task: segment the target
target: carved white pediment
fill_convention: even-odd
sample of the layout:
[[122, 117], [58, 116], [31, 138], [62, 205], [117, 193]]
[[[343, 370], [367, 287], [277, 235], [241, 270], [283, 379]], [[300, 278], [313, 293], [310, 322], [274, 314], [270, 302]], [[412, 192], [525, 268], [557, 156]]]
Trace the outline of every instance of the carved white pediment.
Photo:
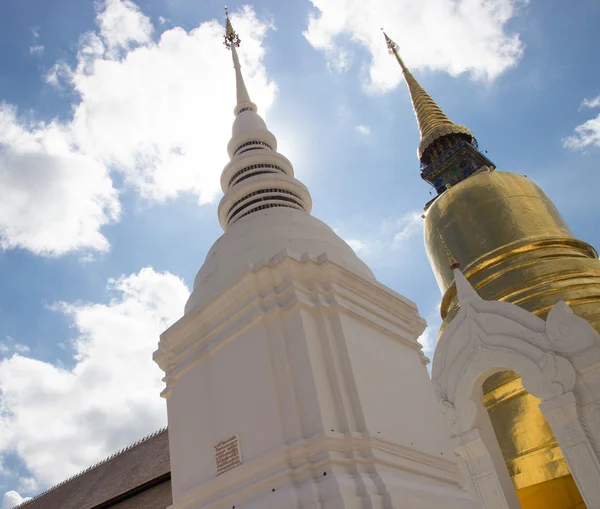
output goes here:
[[[456, 316], [440, 337], [433, 358], [432, 377], [440, 404], [440, 409], [452, 431], [456, 452], [466, 464], [466, 471], [475, 491], [486, 509], [500, 507], [513, 508], [520, 507], [496, 440], [490, 442], [491, 423], [482, 404], [482, 383], [495, 372], [509, 370], [521, 375], [524, 389], [542, 400], [540, 407], [554, 433], [588, 507], [600, 507], [600, 464], [598, 457], [600, 432], [600, 336], [586, 320], [575, 315], [568, 305], [561, 301], [554, 305], [545, 321], [512, 303], [482, 300], [459, 270], [455, 270], [457, 294], [460, 308]], [[488, 479], [493, 491], [481, 483], [481, 479]]]
[[506, 302], [482, 300], [458, 270], [457, 284], [459, 288], [459, 312], [440, 337], [435, 351], [432, 368], [432, 377], [440, 399], [455, 405], [457, 396], [470, 398], [476, 385], [495, 372], [505, 370], [512, 370], [522, 376], [524, 387], [531, 393], [544, 400], [572, 391], [575, 381], [575, 369], [569, 359], [600, 347], [600, 336], [586, 320], [575, 315], [566, 303], [561, 301], [552, 308], [546, 321], [515, 305]]
[[594, 346], [600, 346], [600, 336], [588, 321], [574, 314], [572, 310], [563, 300], [553, 306], [548, 315], [546, 322], [546, 335], [550, 348], [557, 352], [565, 353], [569, 357], [576, 355]]

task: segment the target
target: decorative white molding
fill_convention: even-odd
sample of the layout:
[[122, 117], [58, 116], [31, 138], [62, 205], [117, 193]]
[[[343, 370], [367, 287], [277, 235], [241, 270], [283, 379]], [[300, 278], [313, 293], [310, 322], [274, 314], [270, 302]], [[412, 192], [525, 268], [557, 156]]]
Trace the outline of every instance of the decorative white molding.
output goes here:
[[[224, 339], [258, 319], [290, 308], [297, 304], [312, 309], [321, 307], [342, 309], [390, 333], [409, 346], [417, 350], [424, 364], [428, 362], [422, 351], [422, 345], [417, 341], [427, 324], [419, 315], [414, 303], [374, 280], [366, 280], [329, 261], [326, 254], [314, 258], [307, 253], [300, 255], [284, 250], [269, 259], [256, 264], [238, 281], [206, 306], [184, 316], [162, 334], [154, 359], [165, 373], [166, 383], [216, 348], [221, 346]], [[325, 270], [320, 270], [321, 265], [326, 265]]]
[[541, 403], [540, 408], [546, 419], [551, 427], [571, 472], [584, 498], [587, 507], [600, 507], [600, 463], [581, 422], [578, 413], [575, 395], [571, 392]]
[[498, 445], [491, 442], [490, 437], [494, 434], [487, 414], [481, 413], [478, 426], [458, 435], [453, 436], [455, 451], [463, 463], [461, 470], [466, 480], [466, 485], [473, 494], [482, 502], [482, 506], [486, 509], [519, 509], [520, 505], [507, 470], [504, 466], [504, 462]]
[[[600, 336], [587, 321], [575, 315], [565, 302], [558, 302], [550, 311], [546, 321], [517, 306], [504, 302], [482, 300], [459, 270], [455, 270], [460, 310], [440, 337], [433, 360], [432, 378], [443, 413], [452, 431], [456, 451], [464, 460], [473, 486], [486, 508], [515, 507], [514, 487], [503, 481], [508, 473], [500, 457], [495, 435], [488, 433], [467, 445], [463, 440], [479, 430], [490, 428], [489, 419], [482, 405], [482, 383], [495, 372], [510, 370], [520, 375], [525, 389], [542, 401], [540, 407], [552, 429], [588, 508], [600, 505]], [[495, 472], [490, 473], [489, 468], [493, 463]]]
[[590, 323], [574, 314], [571, 308], [563, 301], [559, 301], [550, 309], [546, 322], [546, 337], [553, 352], [565, 354], [569, 358], [573, 357], [585, 351], [594, 346], [599, 346], [598, 339], [598, 334]]
[[[164, 370], [169, 421], [174, 509], [213, 509], [236, 506], [287, 509], [315, 508], [321, 505], [337, 509], [391, 509], [406, 504], [425, 508], [478, 509], [480, 502], [463, 488], [456, 461], [424, 363], [426, 359], [417, 340], [426, 325], [413, 303], [372, 279], [367, 279], [329, 260], [327, 255], [298, 254], [285, 250], [254, 265], [212, 302], [185, 315], [162, 335], [155, 358]], [[237, 432], [244, 449], [244, 463], [215, 477], [213, 444]]]
[[580, 421], [582, 426], [589, 438], [596, 457], [600, 458], [600, 402], [596, 402], [580, 408]]

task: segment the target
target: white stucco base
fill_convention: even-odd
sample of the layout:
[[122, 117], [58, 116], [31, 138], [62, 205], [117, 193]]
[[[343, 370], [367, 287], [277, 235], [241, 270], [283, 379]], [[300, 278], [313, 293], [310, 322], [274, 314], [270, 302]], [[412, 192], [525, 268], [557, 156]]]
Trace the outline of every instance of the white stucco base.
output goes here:
[[540, 409], [551, 427], [588, 509], [600, 509], [600, 337], [587, 321], [576, 316], [564, 302], [557, 303], [551, 310], [546, 321], [517, 306], [505, 302], [485, 301], [478, 296], [460, 271], [454, 270], [460, 311], [438, 340], [432, 367], [432, 377], [442, 410], [452, 431], [454, 446], [471, 492], [479, 497], [486, 509], [516, 509], [520, 506], [487, 413], [482, 404], [482, 384], [491, 374], [509, 369], [521, 376], [524, 388], [541, 400]]
[[[417, 339], [426, 326], [413, 303], [373, 280], [364, 278], [331, 261], [325, 253], [317, 257], [283, 250], [276, 256], [252, 267], [208, 304], [196, 307], [162, 335], [155, 358], [165, 373], [172, 475], [173, 509], [227, 508], [262, 509], [322, 508], [333, 509], [362, 508], [465, 509], [481, 507], [475, 497], [461, 488], [456, 460]], [[243, 464], [217, 476], [214, 445], [234, 435], [239, 437]]]

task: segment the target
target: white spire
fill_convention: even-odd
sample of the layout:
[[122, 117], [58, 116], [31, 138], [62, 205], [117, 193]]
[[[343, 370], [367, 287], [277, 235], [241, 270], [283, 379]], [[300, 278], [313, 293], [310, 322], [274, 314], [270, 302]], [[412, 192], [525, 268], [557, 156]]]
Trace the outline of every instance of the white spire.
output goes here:
[[232, 51], [232, 57], [235, 71], [236, 81], [236, 90], [237, 104], [234, 110], [234, 114], [237, 115], [243, 108], [249, 108], [256, 112], [258, 107], [251, 101], [242, 75], [240, 63], [236, 48], [240, 46], [241, 40], [233, 28], [233, 27], [229, 18], [227, 6], [225, 7], [226, 17], [226, 33], [224, 39], [225, 46]]
[[232, 46], [232, 55], [236, 77], [236, 83], [237, 107], [244, 103], [251, 103], [251, 101], [245, 84], [243, 78], [241, 71], [241, 67], [237, 53], [236, 46]]
[[257, 107], [250, 99], [243, 77], [237, 50], [241, 41], [238, 35], [233, 28], [226, 9], [226, 29], [224, 45], [231, 51], [235, 70], [237, 103], [234, 112], [236, 116], [232, 130], [232, 136], [227, 147], [231, 162], [222, 170], [221, 185], [225, 194], [219, 206], [219, 220], [224, 229], [244, 217], [256, 211], [274, 207], [292, 208], [310, 213], [312, 202], [307, 188], [299, 181], [294, 178], [293, 168], [289, 160], [277, 152], [277, 139], [268, 129], [264, 121], [257, 112]]
[[256, 105], [250, 100], [242, 75], [237, 52], [240, 41], [227, 16], [225, 46], [232, 51], [237, 85], [237, 100], [231, 138], [227, 147], [230, 161], [222, 171], [221, 184], [224, 195], [218, 207], [219, 221], [225, 232], [212, 247], [194, 281], [194, 288], [185, 308], [186, 315], [201, 308], [209, 303], [253, 267], [258, 267], [284, 253], [299, 259], [328, 260], [367, 280], [376, 279], [371, 271], [339, 236], [324, 223], [310, 214], [312, 202], [308, 189], [294, 177], [294, 170], [290, 161], [277, 151], [277, 140], [258, 113]]

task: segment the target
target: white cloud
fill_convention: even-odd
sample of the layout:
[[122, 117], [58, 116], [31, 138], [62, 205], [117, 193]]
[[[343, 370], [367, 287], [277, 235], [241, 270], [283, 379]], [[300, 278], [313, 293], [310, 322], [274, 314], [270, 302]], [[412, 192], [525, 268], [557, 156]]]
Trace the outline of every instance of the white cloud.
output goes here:
[[368, 86], [374, 90], [383, 91], [391, 89], [399, 83], [401, 75], [388, 54], [380, 28], [385, 27], [392, 38], [399, 44], [405, 61], [412, 69], [427, 68], [449, 72], [452, 76], [468, 71], [473, 78], [492, 80], [519, 61], [524, 50], [518, 34], [507, 33], [505, 25], [516, 14], [518, 7], [529, 0], [422, 0], [418, 2], [411, 0], [310, 0], [319, 13], [311, 15], [305, 35], [314, 48], [324, 51], [333, 66], [341, 51], [348, 51], [352, 44], [357, 44], [367, 49], [371, 55]]
[[366, 243], [358, 239], [346, 239], [347, 244], [354, 250], [356, 254], [360, 255], [361, 253], [368, 252], [370, 248], [369, 244]]
[[120, 50], [125, 50], [137, 44], [147, 44], [151, 42], [153, 27], [148, 17], [144, 15], [136, 4], [129, 0], [105, 0], [101, 4], [97, 4], [100, 8], [97, 17], [99, 32], [110, 54], [114, 55]]
[[378, 263], [385, 260], [386, 255], [390, 255], [390, 251], [402, 249], [422, 232], [423, 225], [423, 221], [419, 212], [412, 212], [403, 215], [395, 219], [386, 219], [379, 226], [364, 234], [358, 234], [355, 232], [347, 235], [340, 229], [335, 229], [336, 233], [342, 237], [362, 259], [369, 263]]
[[400, 217], [396, 222], [395, 233], [393, 239], [393, 245], [400, 245], [411, 238], [412, 238], [417, 234], [422, 232], [423, 226], [423, 222], [422, 213], [418, 212], [411, 212]]
[[[19, 354], [0, 362], [0, 454], [14, 453], [23, 461], [33, 479], [21, 482], [23, 488], [37, 481], [44, 487], [58, 482], [164, 425], [166, 421], [164, 402], [160, 397], [162, 373], [152, 360], [152, 352], [156, 349], [159, 334], [180, 317], [189, 292], [182, 280], [169, 273], [159, 273], [150, 268], [144, 268], [140, 272], [109, 281], [109, 290], [115, 294], [108, 304], [76, 303], [59, 303], [52, 308], [66, 314], [78, 334], [72, 345], [74, 366], [68, 369]], [[53, 426], [39, 426], [50, 422]]]
[[45, 48], [44, 45], [36, 44], [29, 47], [30, 54], [32, 54], [41, 55], [43, 52]]
[[62, 88], [61, 84], [61, 80], [64, 76], [63, 75], [68, 73], [69, 67], [64, 63], [55, 63], [43, 76], [43, 78], [46, 83], [58, 89]]
[[[564, 139], [563, 140], [563, 144], [566, 148], [573, 149], [577, 149], [581, 150], [592, 146], [600, 147], [600, 113], [598, 116], [587, 121], [575, 127], [574, 134]], [[596, 108], [600, 107], [600, 96], [590, 99], [584, 99], [580, 107], [592, 108]]]
[[[120, 205], [110, 177], [110, 171], [122, 173], [125, 183], [147, 199], [161, 201], [187, 192], [196, 195], [201, 203], [212, 202], [220, 194], [219, 175], [227, 159], [225, 150], [233, 119], [232, 110], [235, 103], [235, 83], [230, 54], [222, 47], [223, 25], [215, 21], [205, 22], [188, 33], [178, 26], [164, 31], [153, 40], [154, 26], [131, 0], [107, 0], [101, 4], [97, 16], [98, 30], [81, 36], [75, 66], [59, 61], [46, 76], [46, 81], [74, 93], [73, 120], [65, 122], [32, 122], [18, 118], [15, 107], [0, 104], [0, 186], [4, 191], [4, 198], [0, 204], [0, 247], [5, 249], [19, 247], [44, 255], [59, 255], [74, 250], [106, 251], [111, 246], [101, 232], [103, 226], [119, 219]], [[262, 61], [265, 51], [262, 43], [271, 25], [259, 20], [248, 6], [231, 17], [243, 40], [240, 56], [251, 95], [263, 110], [270, 108], [277, 88], [268, 78]]]
[[[177, 27], [164, 31], [156, 43], [147, 39], [149, 20], [128, 2], [125, 9], [127, 22], [115, 15], [101, 15], [101, 28], [98, 34], [89, 34], [82, 40], [77, 66], [68, 73], [69, 83], [82, 99], [75, 109], [72, 130], [83, 151], [92, 154], [109, 167], [123, 174], [127, 182], [148, 199], [163, 200], [187, 191], [196, 195], [202, 203], [213, 201], [220, 191], [219, 177], [226, 160], [225, 145], [231, 134], [235, 96], [231, 57], [222, 44], [223, 26], [215, 21], [204, 23], [189, 32]], [[263, 108], [268, 108], [274, 100], [275, 85], [268, 80], [262, 60], [265, 51], [262, 42], [270, 26], [257, 19], [253, 11], [248, 7], [231, 17], [243, 40], [240, 56], [252, 99]], [[140, 44], [115, 58], [110, 48], [118, 44], [120, 48], [132, 41]], [[129, 36], [114, 34], [122, 26], [133, 27]], [[145, 18], [134, 23], [132, 17]], [[115, 4], [114, 0], [108, 4], [109, 10]]]
[[20, 477], [19, 480], [19, 491], [27, 493], [38, 493], [40, 490], [40, 485], [38, 481], [33, 477]]
[[348, 70], [352, 65], [354, 57], [353, 53], [346, 48], [340, 47], [335, 48], [331, 48], [327, 53], [327, 63], [328, 67], [334, 71], [342, 73]]
[[584, 99], [582, 102], [581, 107], [594, 108], [600, 107], [600, 95], [596, 97], [591, 99]]
[[[0, 249], [23, 248], [37, 254], [50, 255], [60, 255], [73, 250], [91, 249], [105, 251], [109, 248], [108, 240], [99, 232], [102, 226], [118, 219], [120, 210], [117, 194], [104, 166], [93, 157], [80, 151], [69, 125], [54, 121], [45, 123], [18, 116], [16, 108], [0, 102], [0, 187], [3, 191], [3, 198], [0, 202]], [[39, 38], [38, 28], [32, 30], [34, 41]]]
[[26, 497], [25, 498], [21, 497], [18, 492], [14, 491], [10, 491], [4, 494], [1, 509], [11, 509], [16, 506], [30, 499]]
[[367, 135], [367, 136], [371, 134], [370, 128], [369, 127], [362, 124], [360, 124], [356, 126], [356, 128], [357, 132], [363, 135]]
[[16, 352], [19, 353], [27, 353], [31, 350], [28, 346], [17, 342], [11, 336], [7, 336], [2, 340], [0, 340], [0, 358], [10, 355]]
[[563, 142], [565, 147], [572, 149], [584, 149], [591, 146], [600, 146], [600, 114], [595, 118], [591, 119], [576, 127], [575, 128], [575, 134], [564, 139]]
[[93, 158], [78, 151], [70, 131], [58, 122], [44, 123], [27, 122], [17, 118], [15, 109], [5, 104], [0, 104], [0, 187], [3, 191], [3, 198], [0, 202], [0, 247], [5, 249], [18, 247], [28, 249], [37, 254], [58, 255], [74, 250], [88, 248], [105, 251], [110, 247], [108, 241], [99, 231], [100, 227], [119, 218], [120, 209], [117, 195], [104, 167]]
[[[32, 54], [41, 55], [45, 49], [43, 45], [35, 43], [30, 46], [29, 50], [31, 55]], [[33, 37], [34, 41], [37, 41], [39, 38], [39, 27], [32, 27], [31, 30]]]

